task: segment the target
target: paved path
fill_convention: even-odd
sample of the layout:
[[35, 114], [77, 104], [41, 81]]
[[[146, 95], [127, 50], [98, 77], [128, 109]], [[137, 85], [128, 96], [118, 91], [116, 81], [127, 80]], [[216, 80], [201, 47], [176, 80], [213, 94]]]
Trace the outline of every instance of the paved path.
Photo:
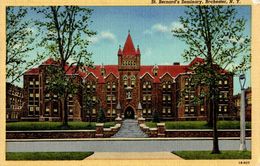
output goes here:
[[161, 160], [165, 159], [166, 160], [183, 160], [182, 158], [176, 155], [169, 152], [95, 152], [94, 154], [86, 158], [85, 160], [104, 160], [125, 159], [130, 160], [128, 159], [133, 159], [156, 160], [160, 159]]
[[131, 119], [125, 119], [122, 124], [122, 126], [118, 132], [112, 137], [115, 138], [143, 138], [148, 137], [140, 128], [138, 124], [137, 120]]
[[[114, 138], [114, 140], [110, 138], [111, 139], [105, 140], [96, 140], [92, 139], [86, 140], [40, 140], [19, 140], [7, 141], [6, 146], [6, 151], [9, 152], [64, 152], [76, 152], [74, 151], [83, 152], [87, 151], [102, 152], [166, 152], [188, 150], [212, 150], [212, 146], [213, 142], [211, 138], [187, 139], [168, 139], [162, 140], [160, 139], [140, 138], [120, 140]], [[219, 139], [219, 144], [220, 150], [238, 150], [240, 145], [240, 139], [224, 139]], [[250, 150], [251, 148], [251, 140], [246, 140], [247, 149]]]

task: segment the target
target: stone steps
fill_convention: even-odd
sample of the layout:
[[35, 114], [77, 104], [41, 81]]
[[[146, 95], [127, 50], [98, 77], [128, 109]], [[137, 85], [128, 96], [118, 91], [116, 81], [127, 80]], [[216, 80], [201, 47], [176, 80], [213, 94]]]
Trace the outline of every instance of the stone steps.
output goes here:
[[140, 128], [138, 124], [137, 120], [129, 119], [125, 119], [127, 120], [124, 120], [120, 129], [113, 137], [114, 138], [143, 138], [148, 137], [147, 134], [144, 133]]

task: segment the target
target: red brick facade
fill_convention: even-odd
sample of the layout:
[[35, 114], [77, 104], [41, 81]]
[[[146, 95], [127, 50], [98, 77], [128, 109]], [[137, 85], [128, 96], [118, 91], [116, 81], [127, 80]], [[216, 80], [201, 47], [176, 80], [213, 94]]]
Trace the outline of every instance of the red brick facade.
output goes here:
[[[185, 101], [180, 102], [181, 93], [183, 89], [188, 86], [193, 86], [188, 82], [190, 77], [189, 69], [192, 64], [204, 62], [202, 58], [195, 58], [189, 65], [181, 65], [177, 62], [172, 65], [159, 65], [143, 66], [140, 64], [141, 60], [141, 53], [138, 45], [136, 50], [129, 33], [126, 40], [123, 49], [119, 48], [118, 53], [118, 65], [96, 65], [95, 68], [86, 68], [88, 72], [78, 72], [77, 81], [84, 84], [85, 88], [79, 90], [77, 95], [69, 97], [69, 119], [72, 120], [96, 120], [97, 115], [100, 108], [104, 110], [107, 119], [114, 119], [118, 116], [129, 118], [137, 117], [138, 108], [141, 104], [142, 109], [141, 112], [143, 117], [149, 120], [153, 118], [154, 111], [158, 111], [160, 119], [167, 120], [185, 120], [189, 119], [200, 120], [205, 120], [207, 116], [206, 100], [203, 105], [193, 105], [188, 102], [202, 91], [203, 87], [193, 87], [194, 91], [185, 98]], [[52, 121], [57, 120], [61, 120], [61, 109], [59, 101], [55, 98], [55, 94], [45, 94], [47, 81], [44, 68], [48, 65], [55, 65], [56, 62], [52, 59], [49, 59], [38, 67], [27, 71], [24, 76], [25, 99], [28, 106], [23, 113], [24, 119], [41, 120], [47, 120]], [[232, 99], [233, 91], [233, 77], [229, 76], [227, 80], [219, 83], [222, 93], [219, 112], [222, 117], [229, 117], [232, 111], [230, 107], [230, 103]], [[85, 112], [83, 110], [84, 105], [82, 97], [85, 92], [92, 98], [94, 104], [92, 110]], [[52, 100], [49, 99], [52, 95]]]

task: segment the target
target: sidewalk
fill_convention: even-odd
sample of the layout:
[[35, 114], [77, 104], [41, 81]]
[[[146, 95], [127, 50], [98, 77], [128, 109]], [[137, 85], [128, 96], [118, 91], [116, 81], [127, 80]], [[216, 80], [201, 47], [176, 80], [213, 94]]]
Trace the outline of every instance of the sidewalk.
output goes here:
[[171, 153], [172, 152], [95, 152], [94, 154], [84, 159], [85, 160], [125, 160], [133, 159], [144, 160], [183, 160], [183, 159], [176, 155]]

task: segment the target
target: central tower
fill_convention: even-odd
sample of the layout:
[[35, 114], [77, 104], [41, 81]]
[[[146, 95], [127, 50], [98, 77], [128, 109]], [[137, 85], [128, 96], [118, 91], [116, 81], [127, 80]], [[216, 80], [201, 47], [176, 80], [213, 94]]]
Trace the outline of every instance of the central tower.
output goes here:
[[121, 115], [125, 115], [125, 116], [129, 114], [129, 113], [125, 111], [133, 112], [135, 112], [134, 113], [136, 117], [138, 104], [140, 100], [140, 81], [139, 77], [140, 67], [140, 58], [141, 56], [139, 47], [138, 45], [136, 50], [135, 48], [129, 31], [122, 51], [121, 46], [119, 46], [118, 55], [118, 59], [119, 81], [119, 94], [121, 109]]

